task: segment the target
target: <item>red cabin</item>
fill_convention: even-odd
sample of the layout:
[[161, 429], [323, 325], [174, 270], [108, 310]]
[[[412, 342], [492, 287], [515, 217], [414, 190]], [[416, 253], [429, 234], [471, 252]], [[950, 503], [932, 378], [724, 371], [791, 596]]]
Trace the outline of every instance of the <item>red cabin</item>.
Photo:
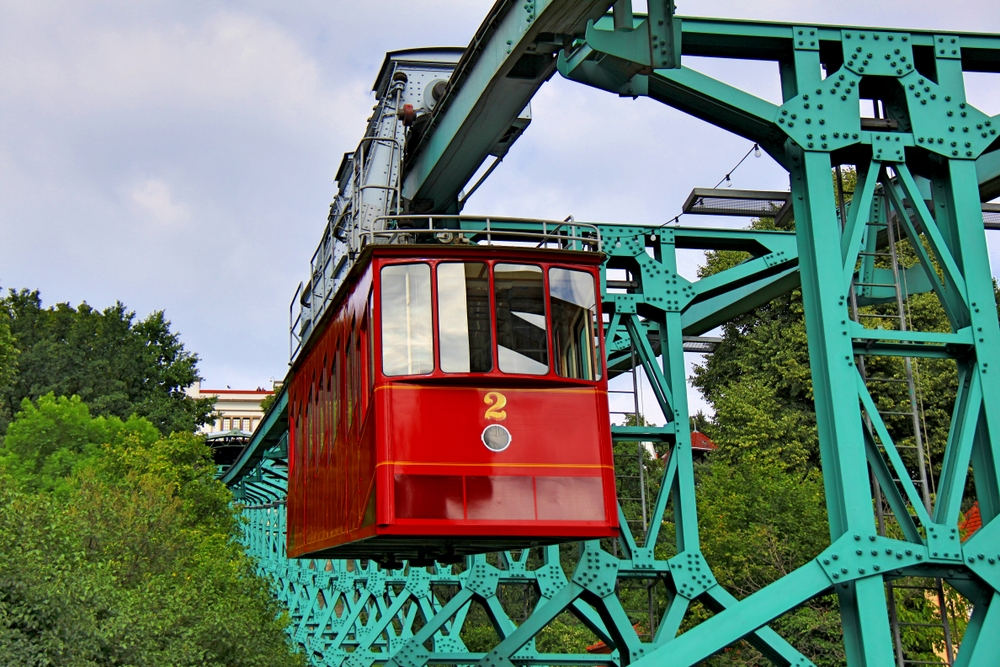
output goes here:
[[618, 535], [618, 526], [599, 294], [600, 253], [506, 247], [368, 245], [293, 367], [289, 395], [290, 468], [287, 502], [287, 545], [289, 557], [371, 558], [382, 561], [448, 559], [470, 554]]

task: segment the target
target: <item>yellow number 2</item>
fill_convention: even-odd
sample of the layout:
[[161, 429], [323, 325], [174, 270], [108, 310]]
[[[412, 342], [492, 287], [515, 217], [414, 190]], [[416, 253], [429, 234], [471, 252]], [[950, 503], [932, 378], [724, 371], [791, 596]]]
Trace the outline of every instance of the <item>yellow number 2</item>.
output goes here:
[[490, 406], [486, 411], [484, 415], [486, 419], [491, 419], [501, 421], [506, 420], [507, 414], [503, 409], [507, 403], [507, 399], [502, 393], [496, 392], [488, 392], [484, 398], [484, 403]]

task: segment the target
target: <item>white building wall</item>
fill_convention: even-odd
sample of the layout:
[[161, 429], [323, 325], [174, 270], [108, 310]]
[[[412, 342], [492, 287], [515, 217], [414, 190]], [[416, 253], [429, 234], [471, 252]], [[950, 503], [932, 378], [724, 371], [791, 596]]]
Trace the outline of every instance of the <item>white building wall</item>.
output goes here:
[[273, 395], [275, 391], [258, 388], [253, 390], [225, 389], [202, 389], [200, 381], [187, 389], [187, 394], [194, 398], [215, 397], [216, 419], [214, 424], [207, 424], [200, 428], [199, 432], [206, 434], [237, 429], [253, 433], [264, 415], [259, 404], [267, 397]]

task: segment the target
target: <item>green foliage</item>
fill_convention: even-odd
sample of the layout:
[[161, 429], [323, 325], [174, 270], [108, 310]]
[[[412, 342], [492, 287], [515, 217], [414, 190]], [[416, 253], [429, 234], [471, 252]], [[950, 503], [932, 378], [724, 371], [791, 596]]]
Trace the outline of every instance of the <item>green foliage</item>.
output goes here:
[[200, 424], [206, 423], [212, 412], [212, 399], [191, 399], [183, 391], [197, 380], [197, 356], [187, 352], [161, 311], [139, 320], [120, 303], [99, 312], [83, 302], [75, 308], [64, 302], [44, 309], [38, 291], [10, 290], [0, 301], [0, 432], [4, 432], [24, 399], [35, 400], [49, 393], [59, 396], [79, 396], [96, 415], [128, 419], [133, 413], [146, 418], [163, 434], [179, 431], [191, 432]]
[[265, 416], [267, 413], [275, 403], [280, 392], [280, 390], [278, 390], [271, 394], [270, 394], [263, 399], [260, 404], [260, 409]]
[[140, 418], [92, 417], [83, 401], [48, 396], [33, 405], [27, 401], [10, 428], [0, 456], [0, 664], [15, 666], [58, 665], [80, 666], [129, 665], [303, 665], [304, 657], [290, 652], [284, 629], [288, 622], [235, 538], [239, 527], [228, 490], [215, 479], [211, 453], [199, 436], [179, 432], [164, 438], [149, 421]]
[[598, 639], [579, 620], [564, 612], [537, 635], [536, 640], [536, 649], [543, 653], [570, 653], [581, 654], [585, 653], [588, 647], [598, 643]]
[[15, 340], [8, 323], [0, 316], [0, 387], [8, 386], [14, 381], [17, 371], [17, 359], [19, 352], [15, 344]]
[[[783, 459], [787, 450], [805, 449], [804, 444], [790, 439], [784, 443], [786, 452], [758, 451], [751, 456], [726, 455], [735, 442], [727, 436], [717, 436], [720, 456], [699, 469], [698, 510], [703, 552], [717, 578], [737, 597], [743, 598], [808, 562], [829, 544], [821, 474], [817, 470], [801, 471]], [[835, 598], [820, 598], [775, 621], [770, 626], [819, 665], [842, 665], [845, 659]], [[713, 659], [712, 665], [748, 665], [767, 664], [755, 650], [745, 646]], [[750, 444], [747, 454], [755, 448]]]
[[11, 425], [0, 449], [0, 465], [19, 482], [23, 489], [33, 491], [68, 490], [72, 474], [80, 469], [82, 464], [98, 456], [100, 444], [119, 446], [126, 436], [140, 439], [146, 443], [156, 442], [160, 434], [147, 420], [133, 416], [124, 422], [116, 417], [91, 417], [88, 406], [77, 397], [56, 397], [51, 393], [38, 398], [37, 405], [25, 398], [15, 421]]

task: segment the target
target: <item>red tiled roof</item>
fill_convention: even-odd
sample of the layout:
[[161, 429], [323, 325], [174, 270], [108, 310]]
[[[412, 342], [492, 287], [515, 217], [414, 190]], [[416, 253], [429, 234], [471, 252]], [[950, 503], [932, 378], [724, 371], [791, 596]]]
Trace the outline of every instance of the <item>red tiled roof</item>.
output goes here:
[[982, 527], [982, 521], [980, 508], [977, 500], [966, 513], [964, 521], [960, 522], [959, 527], [963, 542], [966, 539]]
[[[610, 654], [613, 650], [605, 642], [599, 641], [597, 643], [587, 646], [586, 651], [591, 654]], [[637, 623], [632, 626], [637, 634], [641, 633], [640, 625]]]
[[695, 451], [711, 451], [717, 449], [717, 447], [714, 442], [709, 439], [706, 435], [698, 431], [692, 431], [691, 436], [692, 449]]

